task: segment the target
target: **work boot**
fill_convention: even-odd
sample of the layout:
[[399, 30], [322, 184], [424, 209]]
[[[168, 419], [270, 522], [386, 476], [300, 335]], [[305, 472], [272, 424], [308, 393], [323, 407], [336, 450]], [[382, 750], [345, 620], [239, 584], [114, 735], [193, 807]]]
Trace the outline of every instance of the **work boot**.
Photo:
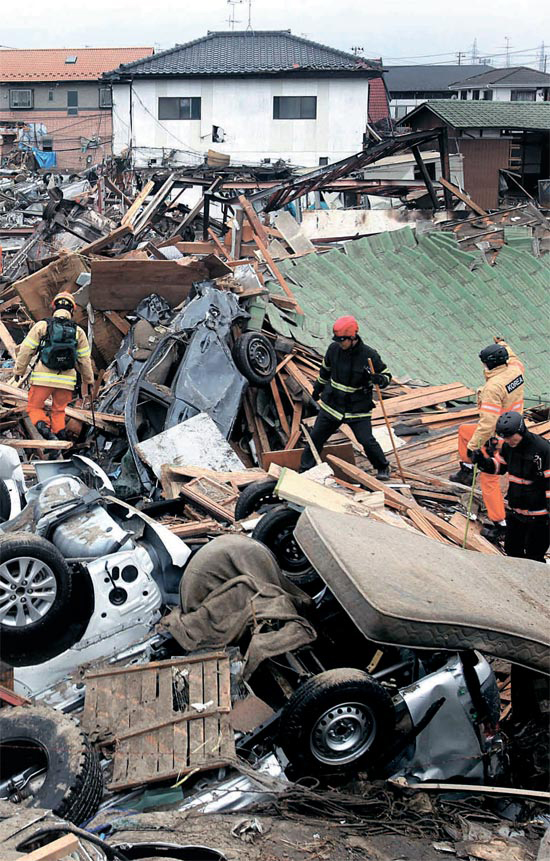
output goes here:
[[382, 468], [377, 471], [376, 478], [380, 481], [389, 481], [391, 476], [390, 475], [390, 466], [388, 465]]
[[456, 473], [449, 476], [450, 481], [470, 487], [472, 483], [473, 475], [473, 466], [462, 462], [460, 464], [460, 469]]
[[53, 432], [49, 426], [43, 421], [41, 420], [36, 423], [36, 428], [44, 439], [49, 440], [56, 440], [59, 438]]
[[56, 435], [58, 440], [65, 441], [70, 441], [71, 438], [70, 438], [66, 429], [62, 429], [58, 431]]
[[506, 527], [504, 524], [493, 522], [491, 524], [481, 529], [481, 536], [485, 538], [493, 544], [497, 545], [504, 539]]

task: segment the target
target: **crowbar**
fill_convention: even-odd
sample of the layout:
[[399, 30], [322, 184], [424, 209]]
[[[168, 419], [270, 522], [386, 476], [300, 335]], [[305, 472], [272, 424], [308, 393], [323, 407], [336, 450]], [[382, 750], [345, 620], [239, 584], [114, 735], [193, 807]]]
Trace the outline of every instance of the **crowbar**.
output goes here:
[[[403, 483], [406, 484], [406, 482], [403, 471], [397, 451], [392, 429], [387, 415], [382, 396], [380, 386], [374, 381], [379, 403], [381, 407], [386, 425], [389, 435], [398, 468]], [[371, 358], [369, 356], [368, 361], [369, 369], [372, 375], [376, 374], [374, 368]]]

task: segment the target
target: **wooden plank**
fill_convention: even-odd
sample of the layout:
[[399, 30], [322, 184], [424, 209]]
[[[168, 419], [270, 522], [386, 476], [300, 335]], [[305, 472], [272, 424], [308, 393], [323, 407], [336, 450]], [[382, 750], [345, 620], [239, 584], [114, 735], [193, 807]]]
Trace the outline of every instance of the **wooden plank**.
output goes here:
[[283, 408], [281, 399], [278, 388], [276, 379], [274, 377], [270, 382], [270, 386], [277, 412], [283, 430], [289, 437], [290, 433], [290, 429], [286, 415]]
[[160, 295], [173, 307], [186, 299], [194, 282], [207, 279], [209, 275], [209, 269], [201, 262], [194, 262], [184, 266], [175, 261], [112, 259], [105, 259], [92, 260], [91, 266], [92, 280], [90, 288], [90, 302], [96, 310], [132, 311], [141, 300], [153, 293]]
[[375, 493], [360, 501], [356, 501], [353, 497], [320, 484], [287, 468], [283, 468], [274, 492], [282, 499], [304, 507], [311, 506], [320, 507], [335, 512], [355, 514], [362, 516], [368, 516], [370, 507], [383, 508], [384, 502], [383, 494]]
[[265, 247], [269, 244], [270, 239], [265, 227], [260, 220], [253, 206], [244, 195], [239, 195], [239, 202], [246, 217], [253, 231]]
[[235, 522], [235, 517], [233, 512], [214, 501], [204, 494], [192, 488], [188, 484], [181, 487], [180, 494], [184, 496], [205, 509], [217, 519], [225, 520], [231, 523]]
[[68, 859], [72, 853], [76, 853], [81, 844], [78, 836], [74, 834], [67, 834], [42, 847], [24, 855], [20, 856], [23, 861], [62, 861], [62, 859]]
[[203, 680], [204, 701], [208, 702], [212, 700], [215, 713], [213, 716], [205, 716], [204, 725], [204, 744], [207, 757], [218, 757], [220, 753], [219, 710], [219, 692], [218, 681], [219, 673], [217, 661], [205, 661], [203, 667], [204, 667]]
[[295, 404], [293, 410], [293, 415], [291, 425], [291, 433], [287, 444], [284, 451], [293, 450], [301, 436], [301, 421], [303, 409], [303, 404], [300, 402]]
[[[469, 397], [474, 394], [473, 390], [468, 388], [460, 383], [452, 383], [445, 386], [431, 387], [424, 389], [420, 389], [410, 394], [398, 396], [390, 399], [386, 399], [385, 404], [387, 414], [389, 417], [416, 410], [428, 406]], [[383, 417], [382, 407], [378, 406], [373, 411], [373, 419]]]
[[94, 241], [83, 246], [78, 250], [78, 254], [83, 256], [95, 254], [109, 245], [131, 232], [131, 229], [129, 225], [121, 225], [106, 235]]
[[287, 211], [282, 210], [275, 215], [274, 219], [276, 225], [282, 236], [293, 251], [300, 254], [316, 250], [314, 245], [305, 234], [295, 218]]
[[111, 668], [89, 672], [86, 672], [85, 679], [119, 675], [122, 674], [130, 674], [148, 671], [152, 668], [169, 666], [178, 667], [178, 666], [202, 662], [207, 659], [219, 659], [227, 657], [225, 651], [217, 651], [188, 656], [176, 659], [149, 662], [145, 664], [140, 664], [124, 667]]
[[14, 340], [9, 331], [4, 323], [0, 319], [0, 340], [12, 359], [16, 360], [17, 356], [17, 346]]
[[104, 311], [105, 316], [109, 319], [124, 336], [129, 332], [131, 327], [130, 323], [126, 320], [119, 314], [115, 311], [111, 310], [112, 311]]
[[58, 440], [45, 440], [41, 441], [35, 440], [26, 440], [3, 437], [2, 440], [2, 444], [16, 449], [31, 450], [65, 450], [73, 448], [73, 443], [71, 442]]
[[[263, 465], [267, 471], [273, 463], [282, 467], [286, 467], [298, 471], [300, 466], [301, 458], [305, 448], [299, 448], [297, 449], [287, 449], [276, 451], [268, 451], [264, 453], [263, 460]], [[352, 464], [356, 463], [355, 462], [353, 447], [349, 442], [339, 444], [325, 445], [321, 452], [321, 460], [326, 461], [328, 455], [332, 454]]]
[[124, 215], [121, 220], [121, 225], [131, 225], [139, 210], [154, 187], [154, 181], [148, 181], [136, 197], [125, 214]]
[[137, 235], [149, 224], [152, 217], [158, 208], [164, 201], [171, 191], [175, 181], [174, 175], [170, 175], [139, 214], [133, 219], [132, 226], [134, 233]]
[[298, 367], [293, 357], [286, 365], [286, 371], [299, 385], [307, 394], [311, 395], [313, 391], [313, 386], [311, 382]]
[[487, 212], [471, 199], [468, 195], [464, 193], [457, 187], [442, 177], [439, 177], [439, 184], [452, 193], [456, 197], [464, 203], [465, 203], [467, 207], [471, 209], [479, 215], [486, 216]]
[[[205, 728], [203, 719], [197, 719], [188, 724], [190, 764], [193, 765], [196, 761], [201, 761], [205, 759]], [[203, 678], [204, 662], [190, 667], [188, 679], [189, 687], [189, 703], [205, 703]]]

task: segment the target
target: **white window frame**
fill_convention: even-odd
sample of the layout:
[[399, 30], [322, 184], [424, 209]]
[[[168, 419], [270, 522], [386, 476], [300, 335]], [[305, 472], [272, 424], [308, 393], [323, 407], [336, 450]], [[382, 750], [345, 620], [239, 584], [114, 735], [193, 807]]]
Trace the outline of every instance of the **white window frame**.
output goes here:
[[[112, 90], [110, 86], [103, 86], [99, 88], [99, 109], [111, 109], [113, 105], [112, 98]], [[108, 103], [104, 104], [106, 95]]]
[[[10, 110], [32, 109], [34, 106], [34, 92], [32, 88], [14, 88], [9, 90], [9, 100]], [[27, 94], [27, 104], [17, 104], [17, 96], [14, 94], [23, 94], [23, 93]]]

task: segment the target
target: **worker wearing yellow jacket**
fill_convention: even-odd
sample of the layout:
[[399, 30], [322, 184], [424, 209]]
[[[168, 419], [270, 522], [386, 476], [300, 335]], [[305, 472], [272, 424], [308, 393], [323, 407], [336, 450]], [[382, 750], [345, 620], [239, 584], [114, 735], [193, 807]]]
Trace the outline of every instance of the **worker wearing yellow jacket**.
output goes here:
[[[90, 347], [85, 332], [71, 320], [76, 303], [70, 293], [63, 292], [56, 295], [52, 303], [53, 317], [37, 322], [31, 329], [19, 348], [14, 371], [16, 376], [23, 376], [32, 358], [38, 353], [40, 358], [31, 372], [27, 414], [37, 429], [45, 439], [65, 439], [65, 409], [72, 399], [77, 380], [77, 369], [81, 376], [83, 396], [88, 393], [93, 383], [93, 373]], [[50, 396], [52, 400], [51, 421], [44, 408], [45, 403]]]
[[[473, 465], [471, 461], [471, 453], [482, 448], [486, 456], [491, 455], [491, 446], [496, 446], [495, 435], [497, 422], [500, 416], [508, 411], [523, 412], [524, 385], [524, 367], [520, 359], [503, 339], [496, 335], [494, 343], [480, 351], [479, 357], [484, 364], [486, 382], [478, 391], [479, 421], [475, 424], [463, 424], [458, 429], [458, 450], [461, 463], [458, 473], [449, 476], [450, 480], [471, 486]], [[505, 529], [505, 507], [498, 476], [482, 472], [480, 481], [483, 499], [492, 525], [482, 530], [484, 536], [494, 541], [502, 537]], [[489, 449], [485, 448], [489, 442]]]

